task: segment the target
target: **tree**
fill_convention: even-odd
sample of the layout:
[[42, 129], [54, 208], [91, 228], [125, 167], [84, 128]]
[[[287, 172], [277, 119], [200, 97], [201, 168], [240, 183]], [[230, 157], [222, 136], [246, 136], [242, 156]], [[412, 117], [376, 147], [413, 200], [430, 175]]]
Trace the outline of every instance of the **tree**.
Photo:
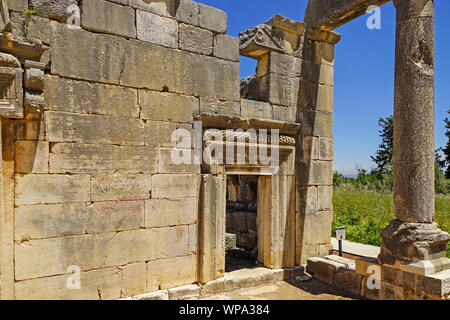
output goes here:
[[388, 172], [392, 166], [393, 158], [393, 132], [394, 128], [393, 123], [393, 116], [390, 116], [386, 118], [380, 118], [378, 122], [381, 128], [379, 132], [382, 139], [382, 141], [377, 152], [375, 156], [371, 156], [371, 159], [378, 165], [376, 170], [378, 174], [384, 174]]
[[[443, 150], [444, 154], [444, 159], [446, 166], [447, 164], [447, 169], [445, 175], [447, 179], [450, 179], [450, 119], [448, 118], [445, 119], [445, 120], [447, 132], [446, 131], [446, 136], [448, 139], [446, 146]], [[448, 111], [449, 115], [450, 113], [450, 108]]]

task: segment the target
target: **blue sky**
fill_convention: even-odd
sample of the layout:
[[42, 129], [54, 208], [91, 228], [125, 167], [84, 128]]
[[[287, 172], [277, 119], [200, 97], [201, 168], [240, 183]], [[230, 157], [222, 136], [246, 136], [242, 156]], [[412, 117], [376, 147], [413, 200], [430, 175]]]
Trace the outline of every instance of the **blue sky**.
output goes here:
[[[367, 14], [335, 30], [342, 34], [342, 40], [336, 45], [335, 62], [334, 121], [335, 153], [334, 169], [344, 173], [353, 173], [358, 166], [370, 170], [374, 165], [370, 158], [376, 152], [380, 139], [378, 133], [378, 118], [387, 116], [393, 113], [395, 44], [395, 8], [391, 2], [381, 7], [381, 30], [369, 30], [366, 26]], [[201, 0], [198, 1], [222, 9], [228, 14], [228, 34], [235, 36], [241, 31], [266, 21], [277, 13], [294, 20], [303, 21], [307, 0], [280, 0], [276, 1], [262, 0]], [[450, 0], [435, 0], [436, 58], [436, 148], [446, 144], [444, 120], [450, 105]], [[255, 73], [256, 61], [241, 56], [241, 78]]]

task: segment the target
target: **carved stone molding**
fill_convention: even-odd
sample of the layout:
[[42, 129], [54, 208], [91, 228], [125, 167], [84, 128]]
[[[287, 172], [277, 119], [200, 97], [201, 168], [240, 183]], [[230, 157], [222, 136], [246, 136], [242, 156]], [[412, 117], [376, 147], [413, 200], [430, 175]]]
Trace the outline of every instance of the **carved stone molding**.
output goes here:
[[2, 117], [23, 118], [23, 72], [19, 61], [14, 56], [0, 52], [0, 116]]

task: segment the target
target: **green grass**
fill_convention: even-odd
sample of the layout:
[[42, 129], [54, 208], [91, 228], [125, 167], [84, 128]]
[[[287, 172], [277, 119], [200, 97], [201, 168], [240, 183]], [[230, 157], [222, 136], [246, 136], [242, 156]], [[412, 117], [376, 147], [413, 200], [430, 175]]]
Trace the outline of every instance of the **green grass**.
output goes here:
[[[350, 241], [366, 244], [380, 246], [381, 242], [380, 233], [383, 228], [388, 225], [389, 220], [394, 219], [392, 193], [387, 191], [381, 192], [366, 190], [362, 190], [350, 184], [344, 184], [336, 188], [335, 186], [333, 200], [334, 207], [333, 232], [334, 236], [336, 226], [346, 226], [346, 239]], [[438, 194], [436, 197], [435, 206], [436, 220], [442, 230], [450, 233], [450, 195], [444, 195]], [[447, 256], [450, 257], [450, 243], [447, 246]]]

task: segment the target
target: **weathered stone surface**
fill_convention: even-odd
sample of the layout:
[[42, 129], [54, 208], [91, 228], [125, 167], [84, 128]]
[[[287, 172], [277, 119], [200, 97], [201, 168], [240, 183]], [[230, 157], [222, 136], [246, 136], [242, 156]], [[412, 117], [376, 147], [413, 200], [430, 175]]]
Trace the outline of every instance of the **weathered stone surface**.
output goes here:
[[115, 172], [128, 173], [156, 173], [156, 150], [150, 147], [134, 146], [126, 146], [104, 145], [100, 147], [96, 145], [86, 144], [60, 143], [54, 146], [50, 155], [50, 173], [111, 173]]
[[58, 20], [65, 23], [69, 15], [67, 11], [68, 8], [73, 5], [78, 5], [78, 0], [29, 0], [29, 8], [38, 11], [40, 16], [44, 17]]
[[42, 43], [49, 45], [51, 37], [50, 23], [50, 19], [45, 18], [35, 15], [33, 15], [28, 18], [26, 26], [26, 33], [27, 37], [31, 37], [36, 38], [42, 41]]
[[168, 199], [175, 200], [179, 199], [184, 198], [196, 197], [198, 192], [198, 187], [199, 183], [197, 175], [179, 175], [161, 174], [157, 174], [152, 177], [152, 187], [153, 185], [152, 197], [156, 199]]
[[209, 99], [205, 99], [201, 97], [200, 100], [200, 112], [203, 113], [216, 115], [235, 116], [239, 117], [241, 112], [240, 107], [240, 103], [237, 101], [225, 101]]
[[241, 99], [241, 115], [243, 118], [254, 119], [273, 119], [273, 110], [271, 104], [266, 102], [262, 102], [251, 100]]
[[130, 296], [138, 294], [146, 291], [146, 264], [147, 263], [143, 262], [136, 263], [127, 265], [122, 268], [122, 288], [123, 292], [122, 293], [126, 296]]
[[196, 255], [190, 255], [188, 256], [178, 257], [161, 260], [149, 261], [147, 264], [147, 289], [150, 290], [166, 289], [193, 283], [196, 281]]
[[187, 164], [183, 163], [174, 163], [174, 156], [182, 155], [183, 152], [187, 152], [186, 149], [170, 148], [160, 148], [157, 152], [158, 161], [157, 166], [157, 172], [161, 174], [171, 174], [178, 173], [183, 174], [200, 173], [200, 165], [196, 164], [188, 163]]
[[80, 277], [81, 281], [81, 290], [68, 289], [67, 284], [70, 275], [60, 275], [52, 277], [42, 278], [16, 282], [15, 287], [15, 299], [22, 300], [39, 300], [43, 299], [54, 300], [96, 300], [101, 299], [108, 300], [120, 298], [121, 290], [121, 280], [120, 271], [116, 268], [109, 268], [105, 269], [94, 270], [83, 272]]
[[168, 49], [163, 47], [136, 41], [130, 41], [130, 45], [125, 60], [125, 65], [121, 79], [122, 84], [135, 87], [146, 88], [162, 92], [165, 87], [166, 91], [204, 97], [227, 99], [235, 101], [239, 101], [239, 64], [235, 62], [219, 60], [215, 58], [197, 54]]
[[317, 112], [312, 110], [308, 110], [299, 109], [297, 112], [297, 122], [302, 124], [302, 133], [305, 135], [326, 137], [333, 138], [333, 117], [331, 113]]
[[263, 70], [259, 70], [259, 72], [270, 73], [268, 72], [276, 73], [280, 75], [288, 76], [293, 77], [299, 77], [302, 73], [302, 66], [303, 60], [286, 54], [282, 54], [277, 52], [269, 52], [269, 58], [270, 62], [266, 66], [267, 71]]
[[63, 204], [40, 205], [26, 206], [20, 206], [15, 209], [15, 237], [16, 241], [23, 241], [29, 239], [35, 239], [56, 237], [76, 235], [84, 234], [87, 215], [86, 203], [65, 203]]
[[176, 48], [178, 44], [178, 24], [175, 20], [159, 16], [152, 13], [148, 12], [137, 10], [136, 22], [137, 34], [137, 38], [144, 41], [163, 46], [172, 48]]
[[303, 235], [303, 243], [310, 244], [325, 244], [331, 242], [331, 228], [333, 217], [333, 212], [329, 211], [323, 211], [325, 212], [320, 212], [308, 214], [304, 214]]
[[320, 160], [327, 160], [331, 161], [334, 160], [334, 146], [333, 144], [334, 142], [333, 138], [319, 137], [319, 156]]
[[181, 23], [179, 26], [179, 43], [180, 49], [197, 53], [208, 55], [212, 54], [213, 48], [213, 34], [211, 31], [186, 24]]
[[44, 122], [41, 120], [15, 120], [15, 134], [17, 140], [30, 140], [35, 141], [40, 140], [44, 140]]
[[183, 129], [192, 132], [192, 125], [188, 124], [171, 122], [151, 121], [146, 121], [146, 125], [145, 129], [146, 135], [146, 145], [151, 146], [168, 148], [173, 147], [177, 145], [178, 141], [172, 141], [171, 137], [173, 132], [177, 129]]
[[142, 294], [135, 296], [133, 296], [133, 300], [168, 300], [168, 291], [166, 290], [160, 290], [149, 293]]
[[15, 204], [18, 206], [22, 205], [54, 203], [81, 202], [89, 201], [89, 175], [49, 175], [27, 174], [29, 175], [16, 176], [15, 179], [16, 187], [15, 191], [16, 193]]
[[129, 174], [105, 174], [101, 175], [94, 175], [91, 179], [91, 201], [105, 201], [109, 200], [124, 201], [145, 199], [149, 199], [151, 195], [152, 183], [152, 176], [148, 174], [131, 175]]
[[236, 249], [237, 241], [237, 239], [236, 234], [232, 233], [226, 233], [225, 236], [225, 250], [227, 251], [231, 251]]
[[310, 187], [304, 186], [306, 187], [299, 187], [297, 191], [296, 207], [296, 211], [300, 213], [315, 213], [318, 209], [318, 188], [315, 186], [308, 186]]
[[334, 261], [319, 257], [308, 258], [307, 265], [307, 272], [311, 274], [316, 278], [320, 280], [329, 284], [333, 284], [336, 273], [345, 268], [343, 264]]
[[144, 90], [139, 90], [139, 103], [141, 107], [141, 118], [145, 119], [161, 121], [188, 122], [193, 122], [193, 114], [199, 112], [199, 101], [196, 97], [180, 95], [169, 93]]
[[89, 115], [59, 112], [45, 111], [46, 136], [50, 142], [74, 142], [100, 144], [131, 145], [145, 145], [145, 126], [143, 121], [139, 119], [107, 116], [101, 115]]
[[219, 58], [239, 62], [239, 38], [220, 34], [214, 37], [214, 50], [213, 52], [215, 56]]
[[179, 2], [177, 11], [175, 17], [177, 20], [182, 22], [191, 24], [197, 26], [198, 26], [199, 20], [199, 14], [198, 3], [194, 1], [190, 0], [180, 0]]
[[[394, 2], [397, 7], [396, 53], [395, 82], [394, 123], [394, 165], [396, 169], [394, 175], [394, 211], [397, 219], [406, 222], [415, 222], [430, 223], [434, 221], [434, 174], [435, 166], [434, 143], [434, 103], [435, 99], [434, 78], [434, 16], [433, 1], [407, 1], [407, 3]], [[413, 16], [414, 12], [416, 16], [403, 21], [403, 15]]]
[[204, 284], [202, 284], [201, 289], [201, 295], [211, 294], [224, 292], [225, 288], [225, 278], [223, 277], [218, 279], [210, 281]]
[[9, 9], [12, 10], [22, 12], [26, 11], [28, 7], [28, 0], [6, 0], [6, 2], [8, 6]]
[[102, 32], [119, 35], [132, 38], [136, 38], [135, 11], [130, 7], [116, 4], [103, 0], [84, 0], [82, 4], [82, 15], [81, 17], [82, 27], [89, 30], [97, 32]]
[[82, 81], [77, 81], [51, 76], [45, 76], [45, 109], [49, 110], [79, 113], [87, 113], [108, 115], [126, 117], [139, 117], [139, 106], [137, 102], [137, 90], [133, 89]]
[[297, 106], [298, 95], [299, 85], [299, 79], [274, 73], [270, 73], [262, 78], [260, 81], [260, 88], [258, 89], [264, 100], [270, 102], [274, 104], [293, 107]]
[[129, 5], [134, 8], [154, 13], [158, 15], [167, 16], [174, 16], [177, 6], [178, 1], [174, 0], [129, 0]]
[[43, 91], [44, 87], [44, 71], [39, 69], [33, 68], [29, 68], [25, 70], [25, 75], [24, 80], [25, 88], [28, 89], [38, 91]]
[[88, 210], [86, 229], [86, 233], [99, 233], [113, 231], [120, 231], [138, 229], [144, 227], [144, 203], [141, 201], [115, 201], [111, 202], [96, 202], [88, 206], [87, 210]]
[[289, 122], [295, 122], [296, 120], [296, 110], [298, 110], [294, 107], [290, 107], [273, 105], [273, 119], [275, 120]]
[[366, 13], [366, 9], [371, 5], [380, 6], [390, 1], [386, 0], [312, 0], [308, 2], [308, 5], [305, 14], [305, 22], [308, 28], [315, 28], [323, 30], [332, 30]]
[[115, 84], [119, 84], [120, 77], [123, 71], [123, 61], [127, 45], [127, 41], [121, 37], [109, 35], [91, 33], [83, 30], [78, 30], [70, 29], [66, 26], [58, 23], [51, 22], [51, 73], [55, 75], [59, 75], [84, 80], [90, 80]]
[[[302, 177], [309, 177], [307, 183], [311, 185], [332, 185], [333, 177], [333, 170], [331, 161], [316, 161], [300, 160], [296, 160], [297, 178]], [[300, 181], [300, 185], [305, 183], [305, 181]]]
[[49, 143], [44, 141], [15, 141], [15, 173], [48, 173], [49, 171], [48, 163], [49, 155]]
[[333, 195], [333, 187], [331, 186], [318, 186], [318, 210], [326, 211], [327, 210], [333, 210], [333, 205], [332, 201]]
[[198, 198], [185, 198], [178, 200], [156, 199], [147, 200], [145, 203], [145, 226], [146, 228], [193, 224], [197, 221], [198, 211], [197, 206]]
[[328, 113], [333, 113], [333, 100], [334, 88], [331, 86], [313, 83], [311, 82], [300, 80], [299, 94], [298, 105], [301, 109], [306, 109], [318, 111], [322, 111]]
[[450, 239], [449, 234], [440, 230], [436, 223], [410, 223], [397, 220], [391, 220], [389, 225], [381, 231], [382, 244], [380, 254], [378, 258], [380, 263], [392, 265], [398, 261], [404, 264], [419, 262], [423, 260], [433, 260], [445, 257], [446, 248], [446, 244]]
[[272, 270], [264, 268], [253, 268], [251, 269], [242, 269], [229, 274], [227, 276], [225, 279], [225, 290], [229, 291], [245, 287], [249, 287], [261, 285], [265, 285], [273, 283], [276, 281]]
[[200, 3], [199, 6], [199, 26], [210, 30], [219, 33], [226, 33], [227, 27], [227, 17], [226, 13], [216, 8], [211, 7]]
[[131, 263], [180, 256], [188, 254], [188, 226], [179, 226], [169, 228], [145, 229], [117, 232], [103, 233], [92, 235], [88, 235], [27, 241], [15, 246], [16, 256], [16, 279], [19, 280], [67, 273], [67, 267], [71, 265], [77, 265], [83, 270], [97, 269], [106, 267], [124, 265]]
[[170, 300], [186, 300], [191, 298], [198, 297], [200, 294], [200, 287], [196, 285], [187, 285], [185, 286], [179, 287], [171, 289], [168, 290]]

